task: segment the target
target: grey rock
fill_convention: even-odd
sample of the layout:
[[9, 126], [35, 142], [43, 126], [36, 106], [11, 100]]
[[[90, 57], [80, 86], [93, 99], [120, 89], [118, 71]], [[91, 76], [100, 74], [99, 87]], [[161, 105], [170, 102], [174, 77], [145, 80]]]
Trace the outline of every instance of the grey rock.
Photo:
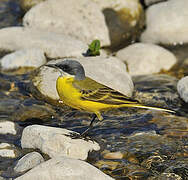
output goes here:
[[29, 153], [24, 156], [21, 159], [20, 158], [16, 164], [15, 168], [14, 166], [14, 171], [17, 173], [21, 173], [23, 172], [31, 169], [43, 162], [44, 162], [44, 158], [42, 157], [40, 153], [36, 152], [32, 152], [30, 153]]
[[186, 76], [184, 77], [178, 81], [177, 88], [178, 92], [180, 96], [184, 101], [188, 103], [188, 76]]
[[42, 50], [38, 49], [23, 49], [25, 50], [20, 50], [13, 53], [7, 55], [3, 57], [0, 61], [1, 66], [3, 70], [13, 69], [21, 67], [38, 67], [46, 63], [46, 59]]
[[66, 35], [43, 31], [36, 30], [22, 27], [12, 27], [8, 28], [0, 29], [0, 51], [16, 51], [16, 50], [33, 48], [42, 50], [48, 58], [72, 57], [76, 56], [77, 57], [82, 57], [82, 53], [86, 52], [88, 46], [82, 42], [71, 37]]
[[25, 15], [23, 19], [23, 23], [25, 27], [32, 27], [43, 30], [48, 31], [70, 35], [87, 43], [91, 43], [95, 39], [100, 39], [102, 45], [106, 46], [110, 44], [110, 39], [109, 39], [107, 26], [106, 26], [104, 17], [97, 4], [89, 0], [83, 0], [78, 3], [77, 0], [62, 1], [60, 0], [48, 0], [39, 4], [28, 11]]
[[171, 1], [167, 1], [156, 4], [149, 7], [146, 12], [146, 24], [147, 28], [146, 29], [143, 33], [141, 37], [141, 42], [157, 43], [173, 45], [179, 44], [186, 43], [188, 42], [188, 30], [187, 32], [188, 24], [188, 17], [187, 13], [188, 5], [188, 1], [186, 0], [169, 0]]
[[63, 157], [59, 157], [57, 158], [53, 158], [43, 163], [42, 163], [25, 174], [15, 179], [18, 180], [76, 180], [89, 180], [87, 179], [94, 180], [112, 180], [114, 179], [105, 174], [93, 166], [84, 161]]
[[66, 129], [50, 127], [37, 125], [33, 125], [31, 126], [27, 126], [23, 131], [21, 140], [21, 144], [22, 148], [35, 148], [39, 149], [44, 153], [48, 154], [50, 157], [65, 156], [73, 158], [85, 160], [88, 156], [88, 152], [94, 150], [96, 151], [100, 149], [99, 145], [95, 142], [91, 141], [87, 141], [82, 139], [72, 139], [70, 135], [70, 133], [75, 133], [72, 131], [66, 130]]
[[132, 75], [140, 75], [156, 73], [163, 69], [168, 70], [177, 62], [176, 57], [169, 51], [157, 45], [142, 43], [136, 43], [134, 44], [129, 46], [117, 52], [116, 56], [120, 59], [128, 64], [129, 72]]
[[[71, 58], [78, 61], [83, 65], [86, 73], [86, 76], [93, 79], [98, 82], [110, 87], [128, 96], [131, 96], [133, 91], [134, 87], [132, 80], [130, 76], [126, 71], [126, 65], [118, 59], [114, 57], [105, 58], [105, 57], [87, 57], [83, 58]], [[41, 67], [39, 72], [32, 80], [34, 85], [43, 95], [55, 100], [59, 100], [59, 97], [56, 90], [56, 81], [60, 73], [56, 70], [52, 68], [47, 67], [43, 66], [45, 67]], [[50, 63], [56, 63], [65, 59], [60, 59], [55, 61], [51, 61]]]

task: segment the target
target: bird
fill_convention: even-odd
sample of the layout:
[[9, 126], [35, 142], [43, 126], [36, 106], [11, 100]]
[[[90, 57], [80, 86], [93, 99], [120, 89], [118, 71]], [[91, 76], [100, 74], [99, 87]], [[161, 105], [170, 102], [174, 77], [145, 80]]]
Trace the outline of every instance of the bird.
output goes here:
[[80, 135], [86, 135], [88, 131], [92, 128], [94, 120], [97, 118], [101, 121], [103, 120], [102, 112], [115, 108], [129, 107], [138, 108], [143, 108], [147, 109], [163, 111], [171, 113], [175, 112], [172, 110], [156, 107], [147, 106], [142, 104], [137, 100], [131, 98], [119, 92], [92, 79], [88, 77], [86, 77], [84, 68], [81, 63], [75, 60], [70, 59], [66, 59], [59, 62], [55, 64], [46, 64], [45, 66], [52, 68], [58, 69], [60, 71], [60, 75], [56, 81], [56, 88], [61, 101], [65, 104], [69, 106], [78, 110], [93, 113], [93, 115], [89, 127]]

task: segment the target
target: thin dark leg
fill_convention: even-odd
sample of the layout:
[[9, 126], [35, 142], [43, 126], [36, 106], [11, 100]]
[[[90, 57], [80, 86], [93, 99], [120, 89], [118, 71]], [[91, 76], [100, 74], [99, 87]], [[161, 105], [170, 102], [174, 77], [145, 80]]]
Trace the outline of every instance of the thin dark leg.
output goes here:
[[94, 122], [97, 116], [95, 115], [97, 114], [93, 114], [92, 117], [92, 119], [89, 126], [81, 135], [82, 137], [86, 135], [88, 132], [88, 131], [92, 129], [93, 125]]

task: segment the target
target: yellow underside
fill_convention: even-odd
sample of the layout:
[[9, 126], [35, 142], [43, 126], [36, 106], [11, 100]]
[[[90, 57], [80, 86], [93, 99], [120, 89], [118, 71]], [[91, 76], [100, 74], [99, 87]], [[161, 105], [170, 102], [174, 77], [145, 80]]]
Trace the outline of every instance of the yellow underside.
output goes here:
[[118, 105], [112, 104], [105, 104], [105, 103], [86, 100], [81, 99], [82, 93], [80, 93], [80, 90], [76, 89], [73, 85], [74, 78], [70, 77], [58, 77], [56, 85], [57, 91], [61, 100], [67, 105], [79, 110], [87, 111], [88, 112], [95, 113], [100, 121], [101, 120], [104, 119], [103, 118], [100, 113], [102, 111], [114, 108], [127, 107], [131, 107], [144, 108], [154, 110], [164, 111], [174, 113], [174, 112], [175, 111], [166, 109], [155, 107], [146, 106], [138, 103], [134, 103], [126, 101], [123, 103]]
[[120, 106], [116, 105], [105, 104], [101, 103], [92, 101], [82, 100], [81, 98], [81, 94], [78, 89], [75, 88], [72, 84], [72, 83], [74, 79], [69, 77], [67, 78], [63, 77], [59, 77], [57, 80], [57, 84], [56, 85], [57, 91], [61, 100], [67, 105], [79, 110], [83, 110], [88, 112], [95, 113], [97, 116], [99, 120], [101, 120], [103, 119], [101, 115], [100, 114], [101, 111], [108, 109], [114, 108], [118, 108]]

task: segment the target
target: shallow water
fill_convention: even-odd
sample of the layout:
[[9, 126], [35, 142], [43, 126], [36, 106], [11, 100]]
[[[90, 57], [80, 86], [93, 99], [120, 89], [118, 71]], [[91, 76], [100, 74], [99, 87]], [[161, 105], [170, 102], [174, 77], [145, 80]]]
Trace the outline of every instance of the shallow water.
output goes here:
[[[159, 74], [133, 77], [135, 88], [134, 97], [144, 104], [176, 110], [178, 114], [173, 114], [162, 112], [142, 109], [124, 108], [110, 111], [103, 114], [105, 120], [101, 122], [95, 122], [94, 127], [89, 133], [89, 136], [100, 144], [101, 148], [100, 152], [92, 152], [89, 156], [88, 161], [116, 179], [154, 179], [164, 172], [167, 173], [174, 173], [179, 175], [185, 179], [188, 179], [188, 105], [180, 99], [176, 89], [178, 78], [188, 74], [188, 63], [184, 60], [188, 57], [187, 50], [187, 46], [181, 46], [177, 47], [168, 47], [177, 57], [180, 61], [169, 71], [164, 71]], [[5, 120], [16, 121], [22, 127], [33, 124], [40, 124], [50, 126], [65, 128], [79, 132], [83, 132], [90, 123], [91, 115], [87, 113], [77, 111], [67, 107], [59, 107], [45, 100], [37, 98], [33, 95], [37, 92], [32, 92], [30, 77], [30, 73], [17, 75], [18, 72], [0, 72], [0, 120]], [[0, 28], [12, 25], [19, 25], [22, 14], [16, 0], [3, 0], [0, 4], [0, 16], [3, 18], [0, 24]], [[13, 137], [9, 135], [0, 136], [0, 142], [7, 142], [15, 145], [19, 154], [18, 157], [22, 156], [25, 152], [22, 152], [20, 146], [20, 134]], [[5, 177], [12, 177], [7, 170], [17, 158], [10, 159], [8, 158], [0, 158], [0, 170]], [[118, 152], [123, 156], [115, 157], [109, 152]]]

